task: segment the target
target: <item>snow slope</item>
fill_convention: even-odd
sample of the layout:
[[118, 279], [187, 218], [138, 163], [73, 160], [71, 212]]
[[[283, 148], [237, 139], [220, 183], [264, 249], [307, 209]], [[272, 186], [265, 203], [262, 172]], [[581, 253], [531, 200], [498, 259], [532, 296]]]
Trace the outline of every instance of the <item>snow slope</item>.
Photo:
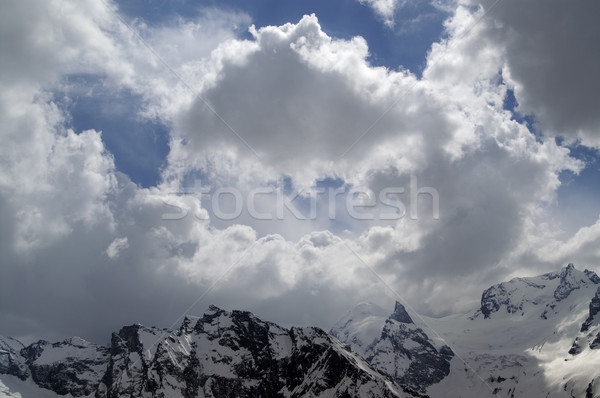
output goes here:
[[[456, 315], [440, 319], [426, 318], [427, 323], [447, 342], [457, 355], [452, 362], [450, 375], [440, 383], [427, 390], [432, 397], [482, 397], [495, 395], [514, 397], [600, 397], [600, 350], [590, 348], [587, 335], [598, 335], [598, 317], [593, 317], [588, 332], [581, 332], [582, 326], [590, 314], [590, 303], [600, 287], [600, 279], [591, 271], [579, 271], [570, 264], [560, 271], [529, 278], [518, 278], [493, 286], [483, 293], [480, 308], [472, 315]], [[570, 351], [576, 339], [582, 341], [580, 353], [573, 355]]]
[[426, 392], [432, 397], [477, 397], [496, 396], [519, 397], [600, 397], [600, 278], [591, 271], [580, 271], [570, 264], [558, 272], [553, 272], [535, 277], [518, 278], [492, 286], [483, 292], [479, 308], [467, 314], [450, 316], [439, 319], [424, 317], [411, 317], [399, 302], [389, 317], [384, 310], [374, 304], [360, 304], [343, 317], [331, 330], [331, 334], [347, 344], [381, 372], [388, 375], [398, 382]]

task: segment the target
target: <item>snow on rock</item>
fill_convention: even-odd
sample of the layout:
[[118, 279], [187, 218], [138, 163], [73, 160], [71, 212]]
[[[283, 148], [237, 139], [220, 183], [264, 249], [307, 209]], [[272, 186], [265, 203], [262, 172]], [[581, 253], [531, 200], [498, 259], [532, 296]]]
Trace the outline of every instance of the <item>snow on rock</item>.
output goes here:
[[480, 309], [475, 313], [474, 318], [482, 314], [486, 319], [502, 313], [515, 314], [523, 314], [529, 311], [538, 311], [541, 318], [546, 318], [552, 315], [558, 303], [570, 296], [575, 290], [594, 288], [600, 283], [600, 278], [593, 272], [588, 270], [582, 271], [576, 270], [573, 264], [569, 264], [559, 272], [553, 272], [535, 277], [517, 278], [493, 286], [483, 292]]
[[363, 355], [366, 360], [379, 371], [393, 378], [398, 384], [407, 385], [422, 392], [430, 385], [438, 382], [449, 374], [450, 362], [453, 356], [452, 350], [446, 346], [438, 346], [422, 329], [415, 325], [412, 319], [402, 304], [396, 301], [394, 312], [387, 317], [381, 315], [383, 311], [378, 307], [371, 305], [360, 304], [336, 324], [330, 333], [350, 346], [352, 350]]
[[597, 315], [600, 311], [600, 286], [594, 296], [590, 302], [589, 307], [589, 314], [587, 318], [583, 324], [582, 323], [581, 332], [585, 332], [589, 330], [592, 325], [596, 325], [599, 323], [600, 319]]
[[[391, 314], [373, 304], [360, 304], [343, 317], [327, 335], [322, 329], [307, 327], [286, 329], [243, 311], [226, 311], [213, 306], [201, 317], [186, 316], [178, 329], [172, 330], [136, 325], [126, 326], [112, 335], [110, 347], [97, 346], [76, 337], [57, 343], [42, 341], [26, 346], [14, 339], [0, 336], [0, 397], [53, 397], [60, 396], [105, 398], [128, 397], [185, 397], [398, 397], [415, 396], [480, 398], [485, 397], [600, 397], [600, 278], [592, 271], [580, 271], [570, 264], [561, 270], [534, 277], [518, 278], [492, 286], [483, 293], [479, 311], [439, 318], [410, 316], [402, 304], [397, 303]], [[435, 329], [435, 339], [426, 334]]]
[[[178, 331], [134, 325], [124, 327], [112, 335], [110, 348], [99, 347], [76, 337], [56, 344], [43, 341], [25, 347], [15, 341], [5, 338], [0, 341], [0, 379], [4, 380], [21, 376], [23, 391], [32, 386], [59, 394], [76, 397], [91, 396], [98, 398], [137, 397], [328, 397], [370, 396], [375, 397], [393, 397], [422, 396], [413, 389], [399, 385], [377, 371], [356, 354], [347, 350], [345, 345], [318, 328], [299, 328], [285, 329], [273, 323], [264, 321], [249, 312], [239, 311], [226, 311], [213, 306], [201, 317], [185, 317]], [[7, 397], [19, 396], [13, 385], [0, 384], [0, 391], [5, 391]]]
[[[600, 371], [597, 366], [600, 361], [600, 350], [594, 350], [590, 346], [599, 331], [595, 298], [600, 280], [592, 271], [580, 271], [570, 264], [559, 271], [528, 278], [518, 278], [492, 286], [483, 293], [480, 309], [473, 315], [454, 315], [438, 319], [425, 317], [428, 324], [444, 339], [457, 355], [452, 361], [449, 376], [426, 390], [431, 397], [456, 397], [457, 393], [466, 398], [502, 396], [515, 397], [591, 397], [600, 396]], [[580, 331], [586, 323], [591, 318], [590, 329], [586, 332]], [[573, 347], [579, 345], [581, 349], [575, 353]]]
[[[262, 321], [250, 312], [236, 311], [228, 312], [212, 306], [201, 318], [186, 317], [178, 331], [163, 331], [155, 334], [155, 341], [140, 339], [140, 333], [148, 333], [140, 327], [122, 329], [119, 333], [114, 335], [111, 350], [113, 354], [107, 375], [103, 380], [98, 397], [140, 396], [229, 397], [279, 396], [286, 397], [355, 396], [356, 391], [373, 396], [389, 397], [406, 396], [404, 389], [418, 395], [411, 390], [396, 385], [374, 370], [359, 357], [346, 351], [342, 344], [318, 328], [300, 328], [284, 329], [273, 323]], [[133, 362], [127, 354], [133, 351], [139, 354]], [[145, 352], [155, 353], [149, 357], [140, 354]]]
[[4, 374], [2, 374], [0, 381], [0, 398], [69, 398], [74, 397], [70, 394], [62, 395], [62, 396], [50, 390], [42, 388], [37, 385], [30, 379], [23, 380], [15, 376]]
[[[436, 332], [436, 340], [431, 339], [424, 330], [418, 327], [402, 305], [397, 303], [393, 313], [388, 318], [369, 306], [361, 304], [338, 322], [331, 333], [366, 358], [368, 362], [381, 372], [389, 375], [397, 382], [415, 387], [433, 397], [458, 397], [472, 398], [501, 396], [514, 397], [593, 397], [600, 396], [600, 327], [600, 278], [590, 270], [580, 271], [570, 264], [560, 270], [535, 277], [517, 278], [493, 286], [483, 292], [480, 307], [473, 315], [457, 314], [442, 318], [419, 317]], [[440, 347], [439, 339], [449, 347]]]
[[79, 338], [71, 338], [62, 342], [52, 343], [42, 340], [23, 348], [20, 352], [25, 359], [34, 382], [40, 387], [52, 390], [60, 395], [72, 394], [74, 396], [84, 396], [93, 393], [99, 385], [99, 379], [105, 371], [108, 360], [108, 350], [104, 347], [98, 346]]
[[588, 349], [595, 350], [600, 349], [600, 317], [598, 314], [600, 311], [600, 286], [589, 304], [588, 316], [581, 326], [579, 335], [575, 339], [569, 351], [570, 355], [578, 355]]
[[25, 346], [19, 341], [10, 337], [0, 336], [0, 374], [6, 374], [15, 376], [23, 381], [29, 377], [29, 370], [24, 359], [20, 354], [20, 352]]

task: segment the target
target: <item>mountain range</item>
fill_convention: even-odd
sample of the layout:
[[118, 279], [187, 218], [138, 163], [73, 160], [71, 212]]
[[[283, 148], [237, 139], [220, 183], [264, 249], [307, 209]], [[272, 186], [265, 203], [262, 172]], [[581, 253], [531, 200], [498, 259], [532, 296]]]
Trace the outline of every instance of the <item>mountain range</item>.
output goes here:
[[133, 397], [492, 397], [599, 397], [600, 392], [600, 278], [592, 271], [580, 271], [570, 264], [560, 270], [535, 277], [517, 278], [492, 286], [483, 292], [479, 308], [468, 313], [436, 318], [421, 316], [397, 301], [391, 313], [372, 303], [360, 303], [340, 319], [328, 333], [316, 327], [294, 327], [287, 329], [245, 311], [226, 311], [212, 305], [202, 317], [186, 316], [177, 330], [136, 325], [126, 326], [112, 334], [110, 346], [104, 347], [75, 337], [59, 342], [39, 341], [26, 346], [12, 337], [0, 337], [0, 397], [91, 397], [100, 398]]

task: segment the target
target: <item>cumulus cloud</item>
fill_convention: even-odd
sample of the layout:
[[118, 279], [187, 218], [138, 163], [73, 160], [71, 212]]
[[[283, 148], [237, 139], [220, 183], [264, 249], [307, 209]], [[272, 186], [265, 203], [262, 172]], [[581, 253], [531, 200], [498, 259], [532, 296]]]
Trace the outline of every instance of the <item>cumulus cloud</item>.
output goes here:
[[[381, 67], [373, 67], [367, 62], [368, 46], [360, 36], [347, 41], [331, 38], [322, 31], [316, 16], [306, 16], [296, 25], [289, 24], [279, 27], [265, 27], [254, 31], [254, 42], [228, 42], [213, 53], [220, 68], [216, 73], [219, 77], [212, 86], [203, 91], [200, 97], [175, 118], [174, 137], [187, 142], [185, 146], [175, 146], [170, 155], [170, 164], [198, 165], [198, 152], [222, 150], [222, 157], [211, 159], [211, 167], [231, 169], [230, 165], [237, 162], [255, 163], [258, 157], [261, 162], [259, 171], [247, 164], [230, 173], [235, 175], [257, 173], [274, 180], [281, 174], [292, 176], [296, 184], [302, 187], [310, 186], [315, 178], [336, 176], [356, 182], [370, 169], [394, 168], [404, 172], [418, 168], [425, 152], [432, 148], [426, 140], [447, 142], [463, 120], [451, 114], [452, 109], [439, 102], [438, 98], [427, 91], [427, 86], [407, 72], [394, 72]], [[422, 120], [421, 113], [431, 115], [427, 120]]]
[[[497, 70], [503, 65], [502, 53], [491, 43], [478, 40], [479, 28], [464, 38], [460, 29], [474, 25], [478, 17], [462, 7], [446, 25], [455, 38], [433, 47], [422, 81], [409, 74], [371, 67], [366, 61], [367, 45], [359, 39], [348, 41], [332, 39], [322, 32], [315, 17], [306, 17], [296, 25], [263, 28], [255, 32], [256, 42], [247, 44], [248, 52], [222, 50], [220, 55], [223, 65], [220, 80], [183, 114], [174, 132], [186, 140], [186, 148], [172, 154], [186, 157], [175, 164], [197, 164], [209, 142], [237, 148], [233, 159], [220, 166], [214, 161], [210, 166], [224, 170], [221, 174], [240, 176], [253, 168], [245, 166], [260, 157], [261, 172], [267, 181], [282, 172], [302, 187], [312, 183], [305, 175], [315, 178], [337, 177], [379, 190], [386, 186], [408, 187], [410, 173], [421, 175], [422, 182], [437, 189], [442, 199], [442, 222], [415, 222], [406, 234], [422, 236], [423, 255], [393, 255], [389, 260], [390, 270], [412, 270], [421, 277], [457, 275], [491, 267], [515, 246], [529, 212], [551, 202], [559, 185], [558, 172], [565, 169], [577, 171], [581, 165], [568, 157], [568, 150], [559, 147], [552, 141], [539, 142], [524, 126], [512, 120], [502, 107], [506, 89]], [[352, 149], [340, 159], [340, 147]], [[213, 110], [228, 121], [229, 126], [223, 124]], [[473, 45], [479, 45], [482, 51], [472, 51]], [[244, 165], [232, 170], [236, 161]], [[206, 109], [205, 100], [214, 106]], [[373, 128], [369, 126], [382, 115]], [[242, 141], [229, 127], [242, 137]], [[366, 131], [365, 137], [356, 141]]]
[[505, 78], [514, 89], [516, 98], [519, 103], [518, 110], [524, 114], [533, 114], [540, 130], [549, 135], [562, 136], [570, 140], [580, 140], [586, 145], [599, 147], [600, 117], [596, 109], [600, 99], [600, 80], [596, 77], [600, 66], [600, 51], [594, 40], [600, 35], [600, 28], [594, 19], [600, 10], [600, 5], [593, 1], [584, 1], [573, 4], [557, 1], [531, 1], [527, 2], [503, 1], [492, 7], [493, 1], [476, 1], [470, 2], [491, 9], [482, 23], [485, 27], [481, 39], [493, 41], [504, 53], [506, 65], [503, 71]]
[[[566, 243], [551, 234], [552, 226], [540, 224], [556, 199], [560, 171], [578, 171], [583, 166], [553, 140], [535, 136], [503, 109], [509, 65], [511, 79], [517, 79], [509, 58], [486, 23], [477, 23], [483, 11], [460, 6], [445, 23], [449, 38], [433, 45], [421, 80], [409, 72], [369, 65], [367, 44], [363, 38], [338, 39], [325, 33], [314, 15], [285, 25], [251, 28], [252, 39], [237, 38], [237, 26], [249, 22], [243, 14], [211, 11], [196, 21], [173, 20], [167, 26], [151, 27], [135, 22], [146, 44], [115, 18], [113, 5], [89, 0], [89, 4], [64, 2], [60, 19], [47, 2], [39, 7], [13, 5], [0, 29], [14, 41], [3, 50], [1, 80], [8, 83], [1, 95], [0, 119], [4, 144], [0, 150], [0, 212], [4, 220], [0, 245], [0, 312], [11, 322], [2, 325], [1, 334], [28, 334], [40, 329], [101, 339], [123, 324], [138, 322], [170, 327], [186, 309], [196, 313], [211, 302], [230, 308], [251, 309], [265, 318], [289, 324], [315, 324], [325, 327], [357, 301], [368, 300], [385, 305], [398, 293], [420, 310], [434, 315], [469, 308], [489, 281], [521, 270], [528, 257], [538, 266], [559, 262], [581, 248], [593, 259], [596, 227], [583, 230]], [[94, 74], [115, 90], [132, 89], [144, 98], [139, 117], [160, 118], [170, 127], [170, 152], [160, 185], [142, 189], [117, 170], [98, 130], [74, 131], [67, 129], [68, 111], [57, 106], [52, 95], [63, 83], [62, 77], [75, 73]], [[328, 218], [329, 198], [318, 199], [325, 210], [308, 222], [290, 217], [263, 223], [247, 215], [222, 223], [200, 192], [186, 190], [196, 179], [210, 191], [233, 186], [245, 198], [256, 189], [272, 188], [285, 196], [304, 190], [297, 202], [301, 207], [320, 186], [371, 190], [376, 194], [389, 187], [405, 188], [399, 195], [407, 213], [397, 220], [358, 220], [347, 213]], [[26, 31], [15, 20], [30, 20], [51, 33], [42, 47], [37, 40], [42, 33]], [[277, 208], [277, 199], [262, 193], [255, 209], [265, 213]], [[553, 258], [542, 258], [543, 249], [556, 245]], [[439, 193], [439, 218], [434, 208], [433, 191]], [[220, 32], [205, 39], [203, 28]], [[145, 44], [152, 46], [162, 59], [155, 58]], [[385, 290], [376, 272], [393, 291]], [[188, 309], [201, 296], [198, 306]]]

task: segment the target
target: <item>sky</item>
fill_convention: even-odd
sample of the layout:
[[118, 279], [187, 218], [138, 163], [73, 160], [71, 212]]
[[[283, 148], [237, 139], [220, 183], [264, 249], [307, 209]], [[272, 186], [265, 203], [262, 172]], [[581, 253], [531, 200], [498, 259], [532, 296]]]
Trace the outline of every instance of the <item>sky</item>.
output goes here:
[[355, 304], [368, 300], [391, 310], [396, 299], [422, 314], [437, 316], [474, 311], [484, 288], [515, 276], [529, 276], [557, 270], [572, 261], [579, 268], [600, 271], [600, 113], [596, 111], [600, 100], [600, 28], [595, 20], [600, 4], [592, 0], [571, 3], [555, 0], [341, 0], [323, 1], [56, 0], [9, 0], [0, 4], [0, 215], [0, 335], [54, 339], [77, 335], [98, 343], [107, 343], [111, 332], [131, 323], [175, 327], [185, 314], [200, 315], [211, 303], [226, 309], [248, 310], [265, 319], [285, 325], [314, 325], [328, 329]]

